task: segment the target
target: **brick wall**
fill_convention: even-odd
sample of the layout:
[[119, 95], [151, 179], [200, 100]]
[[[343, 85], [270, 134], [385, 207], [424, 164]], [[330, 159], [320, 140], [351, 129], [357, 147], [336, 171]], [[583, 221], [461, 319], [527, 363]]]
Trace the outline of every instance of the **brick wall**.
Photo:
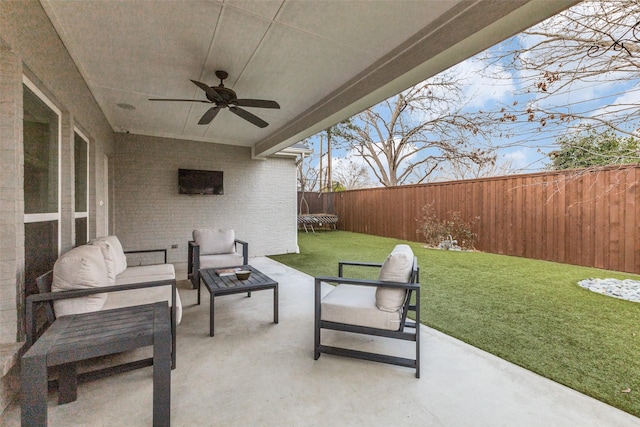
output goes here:
[[25, 254], [23, 165], [23, 126], [22, 83], [24, 74], [62, 111], [61, 178], [61, 251], [69, 249], [74, 243], [74, 210], [73, 165], [71, 152], [74, 128], [79, 128], [89, 138], [91, 159], [90, 198], [90, 235], [94, 236], [98, 227], [105, 222], [107, 212], [99, 206], [99, 200], [103, 197], [103, 158], [112, 153], [114, 135], [110, 126], [38, 1], [12, 2], [0, 1], [0, 411], [4, 410], [17, 392], [17, 367], [15, 363], [20, 353], [24, 336], [24, 305], [25, 259], [39, 255], [32, 253]]
[[[188, 241], [194, 228], [233, 228], [238, 238], [249, 242], [250, 256], [257, 256], [297, 251], [295, 166], [293, 158], [272, 158], [264, 160], [252, 160], [250, 148], [191, 141], [126, 134], [117, 134], [114, 161], [114, 232], [121, 240], [125, 249], [167, 248], [169, 262], [186, 262]], [[224, 171], [224, 195], [178, 195], [178, 168]], [[179, 245], [178, 249], [170, 249], [173, 244]]]
[[22, 194], [23, 190], [23, 171], [21, 167], [23, 161], [22, 138], [22, 109], [21, 68], [18, 56], [0, 47], [0, 128], [0, 343], [9, 343], [17, 341], [17, 302], [23, 299], [19, 293], [23, 288], [16, 285], [23, 282], [24, 266], [24, 210]]

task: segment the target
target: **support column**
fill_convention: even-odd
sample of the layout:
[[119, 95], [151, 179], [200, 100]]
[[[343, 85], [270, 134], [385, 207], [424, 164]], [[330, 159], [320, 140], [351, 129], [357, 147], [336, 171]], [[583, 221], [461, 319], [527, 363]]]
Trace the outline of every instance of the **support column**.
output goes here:
[[0, 320], [0, 343], [14, 343], [24, 336], [24, 259], [24, 241], [23, 158], [23, 130], [22, 71], [21, 62], [18, 56], [0, 44], [0, 245]]

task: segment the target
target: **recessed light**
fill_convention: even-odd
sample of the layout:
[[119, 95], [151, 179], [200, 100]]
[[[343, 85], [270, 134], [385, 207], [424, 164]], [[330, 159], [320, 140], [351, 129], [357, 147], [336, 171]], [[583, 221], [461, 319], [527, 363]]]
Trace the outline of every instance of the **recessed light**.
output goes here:
[[132, 105], [125, 103], [117, 103], [116, 105], [121, 108], [127, 110], [134, 110], [137, 108]]

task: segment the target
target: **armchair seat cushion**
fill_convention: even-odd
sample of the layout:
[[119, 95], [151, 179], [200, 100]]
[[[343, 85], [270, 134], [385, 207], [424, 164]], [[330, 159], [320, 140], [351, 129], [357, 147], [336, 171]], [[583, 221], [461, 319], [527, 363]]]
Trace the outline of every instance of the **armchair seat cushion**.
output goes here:
[[234, 266], [238, 266], [243, 265], [244, 261], [243, 255], [238, 253], [234, 253], [230, 254], [206, 255], [200, 255], [200, 269], [216, 268], [223, 267]]
[[376, 304], [376, 288], [371, 286], [363, 286], [344, 284], [340, 284], [322, 299], [321, 306], [321, 320], [339, 323], [396, 331], [400, 329], [401, 315], [400, 311], [392, 312], [380, 310]]

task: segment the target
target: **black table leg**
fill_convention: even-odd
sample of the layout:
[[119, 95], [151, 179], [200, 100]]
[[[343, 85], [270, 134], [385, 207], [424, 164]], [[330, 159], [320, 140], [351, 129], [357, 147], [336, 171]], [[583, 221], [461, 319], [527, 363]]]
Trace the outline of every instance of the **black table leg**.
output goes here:
[[210, 298], [210, 337], [214, 337], [214, 303], [215, 299], [214, 294], [212, 291]]
[[201, 280], [199, 276], [198, 280], [197, 293], [197, 305], [200, 305], [201, 301]]
[[278, 324], [278, 287], [277, 284], [274, 288], [274, 323]]

